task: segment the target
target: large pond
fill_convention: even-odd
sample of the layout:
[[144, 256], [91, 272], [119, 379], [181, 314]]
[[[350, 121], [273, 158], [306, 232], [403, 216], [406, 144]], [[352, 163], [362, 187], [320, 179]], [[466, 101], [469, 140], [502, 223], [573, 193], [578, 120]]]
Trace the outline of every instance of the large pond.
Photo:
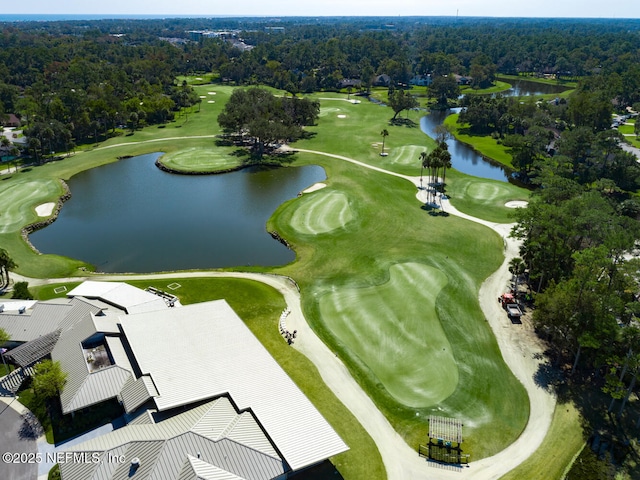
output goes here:
[[[509, 177], [503, 168], [486, 160], [470, 147], [452, 138], [447, 141], [452, 158], [452, 167], [463, 173], [479, 177], [503, 181], [508, 181]], [[500, 94], [506, 96], [526, 96], [548, 94], [556, 94], [566, 90], [566, 87], [523, 80], [512, 81], [508, 80], [512, 84], [512, 88]], [[444, 119], [450, 114], [459, 112], [459, 108], [442, 111], [434, 111], [421, 118], [420, 126], [422, 131], [434, 139], [436, 135], [435, 128], [443, 123]]]
[[97, 270], [105, 272], [150, 272], [168, 270], [213, 268], [247, 265], [269, 266], [287, 264], [295, 259], [294, 253], [266, 233], [265, 224], [277, 207], [309, 186], [326, 178], [324, 170], [319, 166], [261, 169], [248, 169], [221, 175], [193, 176], [172, 175], [159, 170], [154, 164], [160, 153], [131, 158], [83, 172], [69, 180], [72, 197], [61, 210], [58, 220], [46, 228], [33, 233], [30, 238], [35, 247], [43, 253], [53, 253], [83, 260], [96, 266]]

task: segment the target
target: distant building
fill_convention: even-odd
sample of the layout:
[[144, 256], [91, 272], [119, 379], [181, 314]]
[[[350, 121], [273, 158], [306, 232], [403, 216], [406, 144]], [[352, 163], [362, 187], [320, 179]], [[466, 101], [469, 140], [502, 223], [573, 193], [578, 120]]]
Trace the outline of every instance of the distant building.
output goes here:
[[10, 112], [3, 120], [0, 116], [0, 124], [5, 127], [10, 127], [17, 128], [21, 126], [21, 122], [19, 118], [14, 114]]
[[410, 85], [421, 86], [429, 86], [431, 85], [433, 81], [432, 77], [429, 73], [428, 75], [415, 75], [409, 82]]
[[372, 84], [375, 86], [379, 86], [388, 87], [391, 83], [391, 79], [389, 75], [385, 74], [381, 74], [374, 77]]

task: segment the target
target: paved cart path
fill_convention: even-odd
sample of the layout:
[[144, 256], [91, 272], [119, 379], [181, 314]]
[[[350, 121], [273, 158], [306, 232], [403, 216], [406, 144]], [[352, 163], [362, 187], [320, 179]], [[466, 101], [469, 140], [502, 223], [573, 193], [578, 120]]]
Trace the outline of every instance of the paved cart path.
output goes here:
[[[508, 262], [518, 254], [518, 243], [507, 236], [513, 225], [488, 222], [460, 212], [446, 200], [440, 199], [443, 209], [450, 214], [482, 224], [494, 230], [503, 238], [505, 259], [501, 267], [482, 284], [479, 295], [480, 305], [493, 330], [505, 361], [527, 390], [530, 402], [530, 419], [523, 433], [511, 446], [491, 457], [473, 462], [464, 467], [437, 466], [428, 462], [407, 445], [352, 377], [343, 363], [315, 334], [306, 321], [301, 308], [300, 295], [295, 285], [289, 278], [276, 275], [238, 272], [182, 272], [136, 275], [93, 274], [83, 277], [56, 279], [32, 279], [13, 274], [14, 280], [24, 280], [33, 285], [79, 281], [86, 279], [119, 281], [145, 279], [211, 277], [227, 278], [231, 277], [252, 279], [272, 286], [282, 294], [291, 312], [286, 321], [288, 330], [298, 330], [298, 335], [294, 347], [307, 356], [316, 366], [325, 382], [355, 416], [372, 437], [379, 449], [390, 480], [427, 479], [465, 479], [482, 480], [497, 479], [527, 459], [541, 444], [549, 428], [555, 406], [555, 397], [534, 383], [534, 376], [541, 362], [542, 349], [533, 331], [525, 325], [512, 325], [496, 300], [509, 282]], [[420, 189], [420, 178], [395, 173], [343, 156], [317, 151], [297, 149], [297, 151], [326, 156], [346, 161], [387, 174], [403, 178], [414, 184], [417, 189], [417, 197], [423, 204], [426, 200], [426, 190]]]

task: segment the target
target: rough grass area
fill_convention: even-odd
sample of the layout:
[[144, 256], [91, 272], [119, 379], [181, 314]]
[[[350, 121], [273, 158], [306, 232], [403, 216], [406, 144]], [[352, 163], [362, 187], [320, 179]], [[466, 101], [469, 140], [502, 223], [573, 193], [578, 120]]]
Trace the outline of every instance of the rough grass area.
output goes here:
[[572, 460], [584, 445], [583, 428], [580, 413], [572, 404], [562, 404], [558, 403], [555, 410], [551, 427], [539, 449], [528, 459], [515, 469], [503, 476], [500, 480], [560, 480], [566, 477], [566, 465], [571, 465]]
[[292, 227], [302, 234], [314, 235], [328, 233], [340, 228], [343, 228], [354, 219], [354, 213], [347, 195], [342, 192], [329, 191], [325, 189], [309, 194], [304, 195], [298, 204], [298, 207], [294, 213], [291, 220]]
[[240, 168], [243, 163], [240, 157], [232, 155], [232, 148], [213, 147], [193, 147], [182, 149], [178, 151], [163, 155], [159, 161], [168, 168], [176, 171], [193, 172], [210, 172], [225, 171]]
[[435, 310], [436, 298], [448, 280], [445, 274], [432, 267], [415, 263], [404, 263], [391, 266], [389, 280], [381, 285], [363, 288], [344, 286], [336, 291], [328, 292], [320, 298], [320, 312], [329, 329], [346, 344], [352, 345], [355, 354], [368, 366], [397, 401], [410, 407], [427, 407], [438, 403], [450, 396], [458, 384], [458, 370], [451, 346], [438, 320]]

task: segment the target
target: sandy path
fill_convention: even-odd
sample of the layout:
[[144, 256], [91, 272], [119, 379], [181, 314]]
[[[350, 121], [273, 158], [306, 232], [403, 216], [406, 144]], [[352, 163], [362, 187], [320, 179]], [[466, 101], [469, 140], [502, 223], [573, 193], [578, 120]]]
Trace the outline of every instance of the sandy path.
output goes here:
[[[524, 461], [539, 447], [550, 425], [555, 403], [554, 397], [535, 384], [532, 378], [540, 363], [535, 357], [541, 350], [532, 331], [524, 325], [512, 325], [498, 303], [497, 298], [504, 290], [509, 279], [508, 261], [518, 254], [518, 244], [507, 236], [512, 225], [491, 223], [469, 216], [458, 211], [445, 199], [442, 206], [449, 213], [485, 225], [500, 234], [505, 243], [505, 260], [499, 269], [482, 284], [480, 291], [480, 305], [493, 330], [505, 360], [516, 376], [524, 385], [529, 395], [531, 412], [530, 420], [522, 434], [512, 445], [492, 457], [471, 463], [469, 467], [460, 468], [452, 467], [431, 468], [425, 459], [419, 457], [415, 451], [407, 445], [352, 377], [344, 365], [315, 334], [306, 321], [302, 312], [299, 293], [295, 285], [287, 278], [274, 275], [236, 272], [181, 272], [145, 275], [89, 275], [85, 279], [122, 281], [126, 280], [192, 277], [237, 277], [253, 279], [270, 285], [282, 293], [291, 312], [286, 321], [288, 330], [298, 330], [298, 336], [294, 345], [315, 364], [325, 382], [355, 416], [376, 442], [387, 471], [388, 478], [392, 480], [423, 479], [461, 479], [486, 480], [498, 478]], [[345, 157], [316, 151], [299, 150], [343, 160], [408, 180], [418, 187], [420, 178], [398, 174]], [[84, 278], [52, 279], [29, 279], [13, 274], [14, 280], [25, 280], [34, 285], [82, 280]], [[417, 198], [424, 203], [425, 191], [418, 189]]]

